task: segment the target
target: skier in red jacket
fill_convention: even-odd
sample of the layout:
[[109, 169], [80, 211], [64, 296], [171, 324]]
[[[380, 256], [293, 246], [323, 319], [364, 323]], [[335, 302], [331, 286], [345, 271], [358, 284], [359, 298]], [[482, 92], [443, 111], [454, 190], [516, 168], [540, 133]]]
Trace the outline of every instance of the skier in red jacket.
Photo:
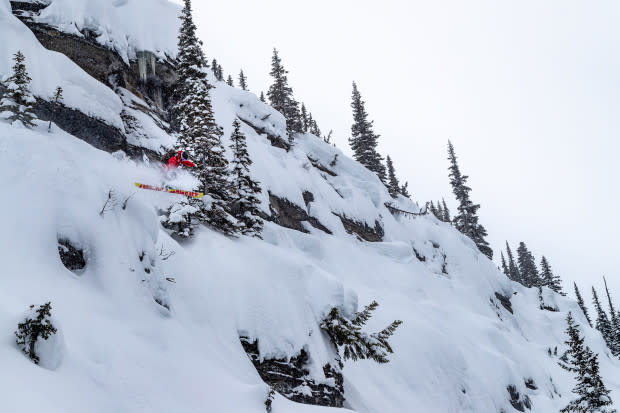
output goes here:
[[192, 167], [197, 166], [191, 161], [189, 159], [187, 152], [182, 150], [180, 150], [168, 160], [167, 165], [167, 170], [176, 170], [179, 166]]

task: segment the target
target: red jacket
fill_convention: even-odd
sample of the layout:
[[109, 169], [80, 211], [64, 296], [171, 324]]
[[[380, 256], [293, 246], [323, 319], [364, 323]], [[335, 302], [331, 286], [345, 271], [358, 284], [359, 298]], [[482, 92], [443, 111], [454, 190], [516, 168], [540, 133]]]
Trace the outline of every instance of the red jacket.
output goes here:
[[181, 159], [181, 155], [182, 151], [178, 151], [176, 155], [172, 156], [168, 161], [167, 165], [168, 169], [175, 169], [179, 167], [181, 165], [188, 167], [195, 167], [196, 165], [192, 162], [188, 160], [183, 160]]

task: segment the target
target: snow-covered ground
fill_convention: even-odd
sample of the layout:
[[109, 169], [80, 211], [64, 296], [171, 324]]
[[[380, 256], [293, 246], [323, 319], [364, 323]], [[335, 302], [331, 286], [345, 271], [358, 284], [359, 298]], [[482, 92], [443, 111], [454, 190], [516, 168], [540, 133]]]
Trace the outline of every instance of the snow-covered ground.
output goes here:
[[[269, 214], [268, 193], [291, 200], [332, 231], [333, 236], [308, 226], [308, 234], [266, 223], [263, 240], [227, 238], [204, 227], [189, 243], [178, 244], [161, 228], [156, 212], [178, 196], [135, 189], [134, 181], [157, 184], [162, 180], [160, 165], [136, 163], [120, 155], [100, 151], [56, 128], [49, 134], [44, 123], [31, 130], [0, 123], [0, 171], [4, 195], [0, 215], [5, 218], [0, 241], [0, 410], [10, 412], [263, 412], [267, 389], [239, 343], [239, 334], [259, 339], [261, 357], [294, 356], [304, 347], [311, 356], [310, 373], [319, 380], [331, 353], [318, 324], [333, 305], [350, 312], [376, 299], [381, 305], [367, 327], [374, 332], [397, 318], [404, 321], [391, 340], [395, 352], [385, 366], [369, 361], [344, 363], [346, 409], [367, 413], [416, 412], [512, 412], [506, 387], [510, 384], [532, 400], [532, 412], [556, 412], [570, 401], [574, 380], [557, 365], [557, 356], [549, 356], [548, 348], [562, 352], [566, 314], [572, 311], [591, 348], [600, 354], [601, 372], [614, 400], [620, 398], [619, 362], [609, 357], [599, 333], [589, 328], [575, 301], [545, 291], [545, 305], [559, 307], [559, 313], [541, 310], [537, 291], [512, 283], [459, 232], [430, 216], [411, 218], [392, 216], [383, 203], [392, 202], [402, 210], [419, 211], [409, 199], [392, 200], [375, 175], [313, 135], [298, 136], [290, 153], [271, 145], [268, 139], [244, 124], [254, 177], [261, 182], [263, 209]], [[33, 79], [33, 88], [43, 94], [59, 81], [76, 86], [75, 104], [96, 108], [103, 115], [120, 109], [120, 98], [60, 55], [44, 50], [18, 20], [6, 15], [8, 0], [0, 0], [0, 31], [22, 42], [17, 46], [0, 43], [0, 74], [6, 74], [13, 49], [24, 47]], [[218, 82], [212, 93], [218, 123], [224, 127], [227, 148], [234, 118], [240, 115], [275, 135], [284, 133], [283, 117], [252, 95]], [[43, 367], [32, 364], [16, 347], [13, 332], [30, 305], [52, 301], [54, 321], [60, 331], [57, 345], [45, 348]], [[335, 213], [370, 224], [380, 222], [386, 232], [383, 243], [362, 242], [346, 232]], [[68, 238], [86, 251], [87, 267], [79, 275], [66, 270], [57, 253], [57, 238]], [[326, 412], [332, 409], [297, 404], [276, 395], [274, 413]], [[514, 315], [502, 307], [494, 293], [510, 297]], [[335, 177], [315, 168], [309, 158], [334, 171]], [[307, 207], [301, 193], [310, 191], [315, 199]], [[111, 189], [114, 203], [100, 214]], [[50, 59], [59, 65], [44, 70], [41, 62]], [[191, 177], [181, 176], [178, 184], [191, 186]], [[526, 388], [527, 379], [534, 379], [537, 390]], [[115, 2], [115, 7], [130, 7], [134, 2]]]

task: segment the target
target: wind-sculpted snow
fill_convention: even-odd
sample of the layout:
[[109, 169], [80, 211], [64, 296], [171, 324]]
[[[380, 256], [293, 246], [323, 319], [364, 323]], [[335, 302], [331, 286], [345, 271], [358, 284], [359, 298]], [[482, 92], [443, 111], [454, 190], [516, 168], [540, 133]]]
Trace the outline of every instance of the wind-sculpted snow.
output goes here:
[[180, 6], [166, 0], [49, 0], [50, 5], [43, 10], [35, 20], [52, 26], [64, 32], [81, 36], [87, 30], [94, 33], [97, 42], [104, 46], [117, 51], [127, 64], [130, 59], [135, 59], [138, 51], [150, 51], [160, 58], [165, 59], [175, 57], [177, 52], [176, 41], [179, 25]]
[[27, 27], [12, 14], [9, 0], [0, 0], [0, 67], [0, 79], [7, 77], [12, 73], [13, 59], [14, 54], [20, 49], [25, 56], [27, 69], [32, 79], [31, 88], [36, 97], [49, 100], [58, 86], [62, 87], [64, 92], [64, 104], [118, 128], [122, 128], [122, 122], [120, 116], [122, 105], [120, 98], [110, 89], [90, 76], [64, 55], [45, 49]]
[[[204, 227], [187, 243], [177, 244], [160, 226], [157, 214], [180, 196], [135, 189], [134, 181], [157, 185], [164, 179], [161, 166], [133, 162], [121, 153], [107, 154], [55, 128], [49, 134], [44, 123], [32, 131], [0, 123], [0, 169], [4, 195], [0, 215], [5, 218], [0, 243], [0, 317], [1, 411], [112, 412], [263, 412], [267, 389], [239, 342], [239, 336], [258, 339], [260, 358], [292, 358], [304, 349], [310, 356], [309, 374], [318, 382], [325, 381], [322, 365], [333, 361], [335, 353], [318, 325], [333, 306], [350, 315], [375, 299], [380, 305], [366, 327], [369, 332], [378, 331], [397, 319], [404, 321], [390, 340], [394, 352], [382, 366], [370, 361], [344, 362], [346, 411], [393, 413], [512, 412], [508, 388], [522, 400], [531, 399], [532, 412], [547, 413], [561, 410], [570, 400], [574, 379], [556, 364], [562, 353], [566, 314], [571, 310], [592, 350], [600, 354], [601, 371], [613, 399], [619, 399], [618, 361], [609, 357], [599, 333], [589, 327], [575, 301], [544, 290], [542, 296], [543, 309], [538, 291], [510, 282], [465, 236], [431, 216], [393, 216], [384, 205], [388, 201], [404, 211], [420, 212], [416, 204], [406, 199], [393, 200], [376, 176], [333, 147], [310, 134], [297, 136], [290, 151], [272, 146], [267, 137], [244, 123], [253, 177], [262, 182], [262, 210], [270, 215], [268, 192], [290, 201], [327, 226], [332, 235], [308, 226], [308, 234], [266, 223], [262, 239], [230, 239]], [[62, 329], [62, 347], [52, 371], [35, 366], [19, 351], [11, 336], [29, 306], [52, 301], [52, 315]], [[280, 115], [251, 95], [218, 83], [212, 94], [217, 121], [225, 130], [224, 142], [227, 147], [234, 117], [241, 115], [272, 119], [273, 132], [284, 132]], [[363, 242], [346, 232], [337, 214], [373, 226], [377, 220], [384, 230], [383, 242]], [[58, 239], [66, 239], [84, 251], [86, 267], [77, 274], [65, 269], [58, 254]], [[277, 394], [273, 411], [280, 413], [333, 411], [325, 408], [295, 404]], [[180, 173], [173, 184], [190, 190], [196, 182], [189, 174]]]

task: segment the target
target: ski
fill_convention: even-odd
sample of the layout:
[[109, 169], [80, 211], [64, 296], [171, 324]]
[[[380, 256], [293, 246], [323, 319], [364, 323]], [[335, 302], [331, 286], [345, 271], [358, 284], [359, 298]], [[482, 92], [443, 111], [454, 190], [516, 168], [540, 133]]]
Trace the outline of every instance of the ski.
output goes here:
[[183, 195], [191, 198], [195, 198], [200, 199], [205, 195], [203, 193], [191, 191], [187, 191], [173, 188], [163, 187], [158, 187], [141, 183], [135, 182], [135, 186], [139, 188], [175, 194]]

